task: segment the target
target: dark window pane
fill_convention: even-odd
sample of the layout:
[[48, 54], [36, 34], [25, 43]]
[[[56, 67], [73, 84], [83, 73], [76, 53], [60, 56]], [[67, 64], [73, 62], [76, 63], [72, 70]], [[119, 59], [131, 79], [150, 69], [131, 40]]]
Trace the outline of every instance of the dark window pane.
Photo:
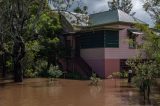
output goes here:
[[95, 32], [88, 32], [81, 34], [80, 38], [80, 42], [81, 48], [97, 48], [104, 47], [104, 31], [97, 31]]
[[105, 41], [104, 39], [105, 43], [105, 47], [114, 48], [118, 48], [119, 46], [119, 32], [117, 31], [105, 31]]

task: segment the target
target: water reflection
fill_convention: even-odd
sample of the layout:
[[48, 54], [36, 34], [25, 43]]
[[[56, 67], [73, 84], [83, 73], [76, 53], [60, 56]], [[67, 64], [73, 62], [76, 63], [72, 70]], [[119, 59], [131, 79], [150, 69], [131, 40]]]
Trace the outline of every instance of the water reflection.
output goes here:
[[99, 96], [99, 95], [102, 90], [102, 86], [98, 85], [99, 86], [90, 86], [90, 95], [95, 98]]
[[151, 101], [151, 104], [147, 104], [145, 105], [142, 99], [143, 97], [139, 94], [138, 90], [133, 87], [129, 85], [123, 80], [117, 80], [116, 85], [114, 80], [104, 80], [97, 86], [91, 86], [89, 85], [90, 81], [85, 81], [65, 80], [59, 80], [55, 82], [50, 82], [49, 83], [47, 79], [28, 79], [21, 83], [17, 84], [13, 83], [6, 83], [0, 84], [0, 106], [153, 106], [157, 106], [154, 101]]

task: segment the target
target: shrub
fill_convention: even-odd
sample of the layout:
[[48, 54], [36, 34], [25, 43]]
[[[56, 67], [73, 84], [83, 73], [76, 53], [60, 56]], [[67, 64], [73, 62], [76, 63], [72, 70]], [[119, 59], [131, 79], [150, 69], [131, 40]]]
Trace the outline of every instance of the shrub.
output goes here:
[[63, 73], [62, 72], [59, 68], [58, 66], [53, 66], [51, 65], [48, 72], [49, 77], [51, 80], [51, 81], [56, 79], [60, 77]]
[[94, 72], [90, 78], [91, 82], [90, 84], [92, 85], [97, 86], [100, 80], [101, 79], [97, 77], [95, 73]]
[[47, 61], [43, 60], [38, 60], [37, 62], [36, 60], [35, 67], [35, 71], [37, 71], [39, 77], [48, 77], [48, 71], [46, 70], [47, 68], [47, 63], [48, 65]]
[[112, 75], [113, 78], [127, 78], [128, 76], [128, 72], [127, 71], [124, 71], [120, 72], [113, 72]]
[[121, 71], [120, 74], [120, 78], [127, 78], [128, 76], [128, 72], [124, 70], [125, 71]]
[[113, 72], [112, 74], [113, 78], [120, 78], [121, 74], [120, 72]]
[[27, 69], [26, 71], [25, 69], [24, 76], [24, 77], [29, 78], [33, 78], [37, 77], [38, 73], [32, 69]]

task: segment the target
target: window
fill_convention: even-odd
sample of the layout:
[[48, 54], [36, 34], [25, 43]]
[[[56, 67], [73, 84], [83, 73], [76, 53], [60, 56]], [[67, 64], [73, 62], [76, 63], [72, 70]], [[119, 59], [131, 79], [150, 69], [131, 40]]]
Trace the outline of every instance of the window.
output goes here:
[[104, 31], [97, 31], [95, 32], [88, 32], [81, 34], [80, 39], [80, 47], [83, 48], [103, 48], [104, 46]]
[[80, 38], [80, 47], [83, 48], [106, 48], [104, 47], [111, 48], [118, 48], [119, 46], [119, 32], [117, 31], [105, 30], [107, 31], [101, 30], [103, 31], [99, 31], [91, 32], [81, 33]]
[[105, 31], [105, 41], [104, 39], [105, 43], [105, 47], [112, 48], [118, 48], [119, 46], [119, 35], [118, 31]]
[[137, 44], [136, 39], [138, 35], [144, 35], [142, 34], [144, 33], [139, 30], [131, 28], [132, 29], [128, 29], [129, 45], [130, 50], [131, 49], [135, 49], [137, 46]]

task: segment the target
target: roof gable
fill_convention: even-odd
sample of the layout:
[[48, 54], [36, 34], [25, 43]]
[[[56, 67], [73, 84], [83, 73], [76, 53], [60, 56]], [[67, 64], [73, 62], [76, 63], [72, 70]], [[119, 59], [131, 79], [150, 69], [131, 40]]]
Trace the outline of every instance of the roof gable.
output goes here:
[[98, 13], [92, 14], [89, 16], [89, 23], [94, 26], [95, 25], [107, 24], [119, 22], [132, 23], [139, 23], [146, 24], [146, 23], [132, 16], [131, 16], [128, 14], [120, 10], [109, 10], [111, 11], [106, 11]]

